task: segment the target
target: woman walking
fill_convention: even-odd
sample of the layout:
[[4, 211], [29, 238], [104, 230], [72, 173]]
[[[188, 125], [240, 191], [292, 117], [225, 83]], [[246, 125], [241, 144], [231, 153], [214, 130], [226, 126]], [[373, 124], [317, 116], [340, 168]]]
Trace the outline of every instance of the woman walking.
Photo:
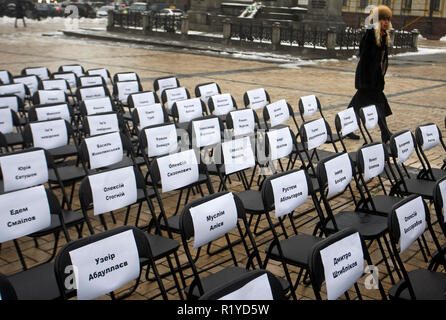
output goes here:
[[392, 10], [384, 5], [380, 5], [372, 10], [371, 14], [374, 20], [367, 30], [360, 43], [359, 61], [357, 67], [355, 77], [355, 87], [357, 91], [355, 95], [350, 102], [349, 107], [353, 107], [358, 115], [360, 108], [371, 105], [375, 105], [379, 115], [379, 125], [381, 132], [382, 141], [387, 142], [392, 134], [387, 127], [386, 117], [392, 114], [391, 110], [386, 97], [383, 91], [385, 83], [384, 79], [388, 66], [388, 50], [390, 38], [389, 31], [392, 28], [390, 20], [392, 16]]
[[24, 0], [16, 0], [15, 3], [15, 11], [16, 15], [15, 24], [15, 28], [17, 28], [17, 23], [18, 19], [22, 19], [24, 27], [26, 27], [25, 18], [25, 13], [26, 7], [25, 9], [25, 4]]

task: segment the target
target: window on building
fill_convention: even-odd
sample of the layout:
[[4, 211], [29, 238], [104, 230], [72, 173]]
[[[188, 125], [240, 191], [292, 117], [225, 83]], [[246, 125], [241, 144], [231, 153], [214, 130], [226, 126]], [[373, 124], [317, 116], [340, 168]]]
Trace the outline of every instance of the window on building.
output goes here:
[[359, 4], [359, 8], [366, 8], [368, 6], [369, 2], [368, 0], [360, 0]]
[[412, 0], [402, 0], [402, 10], [409, 11], [411, 10], [412, 6]]
[[440, 11], [440, 0], [431, 0], [432, 2], [432, 7], [433, 11]]

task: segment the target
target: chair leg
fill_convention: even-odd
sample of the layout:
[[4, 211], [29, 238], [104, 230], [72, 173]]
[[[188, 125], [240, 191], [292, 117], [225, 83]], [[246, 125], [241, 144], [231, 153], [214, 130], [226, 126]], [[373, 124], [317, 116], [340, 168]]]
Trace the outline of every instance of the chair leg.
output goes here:
[[[384, 249], [379, 238], [377, 239], [376, 239], [378, 243], [379, 248], [381, 252], [383, 260], [387, 269], [389, 276], [391, 280], [392, 285], [396, 284], [395, 283], [395, 280], [392, 274], [392, 272], [388, 263], [385, 253]], [[390, 256], [390, 253], [389, 254]]]
[[390, 257], [395, 270], [400, 281], [401, 280], [403, 279], [403, 278], [401, 274], [397, 264], [390, 248], [390, 245], [386, 237], [384, 235], [383, 239]]

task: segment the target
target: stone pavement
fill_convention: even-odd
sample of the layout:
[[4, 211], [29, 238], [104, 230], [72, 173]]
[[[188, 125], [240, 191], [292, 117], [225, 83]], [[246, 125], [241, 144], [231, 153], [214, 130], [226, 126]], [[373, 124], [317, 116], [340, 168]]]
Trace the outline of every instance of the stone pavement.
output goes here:
[[[286, 99], [297, 113], [298, 97], [311, 94], [317, 95], [321, 102], [324, 114], [334, 131], [334, 119], [337, 112], [345, 109], [354, 93], [354, 76], [357, 60], [304, 61], [294, 58], [280, 63], [229, 58], [222, 54], [212, 56], [180, 49], [137, 44], [125, 44], [112, 42], [64, 37], [58, 30], [65, 28], [60, 20], [37, 22], [29, 21], [26, 29], [21, 27], [16, 29], [4, 19], [0, 21], [1, 46], [0, 51], [0, 70], [6, 69], [17, 76], [24, 67], [45, 66], [55, 72], [60, 65], [79, 63], [86, 69], [104, 67], [112, 74], [125, 71], [135, 71], [140, 76], [144, 90], [152, 90], [154, 78], [175, 74], [183, 85], [193, 93], [195, 85], [206, 82], [217, 82], [224, 92], [231, 92], [239, 107], [243, 106], [243, 95], [247, 90], [264, 87], [273, 101]], [[388, 118], [389, 127], [394, 133], [407, 128], [413, 131], [419, 125], [432, 122], [439, 126], [444, 137], [446, 133], [444, 119], [446, 115], [445, 95], [446, 79], [446, 50], [444, 42], [420, 41], [424, 55], [406, 55], [391, 58], [386, 83], [385, 91], [394, 114]], [[38, 249], [30, 239], [20, 241], [25, 257], [31, 266], [49, 257], [53, 242], [52, 237], [42, 237]], [[22, 269], [12, 242], [2, 244], [0, 252], [0, 273], [12, 274]], [[130, 299], [145, 299], [155, 296], [159, 293], [156, 283], [144, 280]], [[415, 246], [403, 256], [409, 268], [425, 268], [427, 264]], [[316, 212], [311, 212], [296, 220], [300, 232], [311, 234], [316, 223]], [[172, 192], [162, 197], [169, 216], [174, 213], [178, 192]], [[427, 153], [434, 167], [441, 167], [445, 153], [438, 147]], [[208, 275], [226, 265], [229, 255], [220, 254], [205, 258], [201, 268], [213, 261], [222, 261], [221, 267], [204, 272]], [[311, 286], [300, 285], [297, 292], [299, 299], [315, 299]], [[267, 233], [256, 238], [262, 257], [272, 236]], [[392, 286], [383, 264], [379, 264], [380, 275], [386, 291]], [[353, 209], [351, 198], [341, 197], [335, 200], [340, 209]], [[81, 20], [81, 28], [104, 28], [105, 22]], [[272, 261], [267, 268], [278, 276], [284, 275], [281, 265]], [[370, 249], [373, 262], [381, 259], [378, 248], [375, 243]], [[376, 290], [365, 290], [365, 299], [376, 299], [380, 296]], [[348, 151], [356, 150], [360, 145], [358, 141], [347, 140]], [[231, 191], [237, 192], [243, 189], [239, 181], [233, 181]], [[148, 207], [143, 207], [142, 224], [148, 223]], [[175, 290], [169, 290], [169, 299], [179, 299]], [[412, 167], [421, 167], [414, 156], [409, 162]], [[171, 277], [165, 277], [165, 287], [171, 287], [173, 282]], [[96, 232], [103, 230], [98, 219], [94, 219]], [[167, 270], [167, 263], [163, 262], [160, 268], [161, 273]], [[124, 214], [117, 213], [118, 224], [122, 222]], [[297, 278], [298, 270], [291, 268], [293, 279]], [[433, 244], [428, 234], [426, 238], [432, 250]], [[441, 244], [446, 241], [437, 229]], [[373, 136], [379, 141], [379, 129]], [[214, 188], [218, 186], [217, 179], [213, 178]], [[186, 257], [182, 253], [180, 260], [185, 263]], [[239, 259], [246, 261], [246, 257], [238, 255]], [[308, 205], [302, 211], [313, 207]], [[76, 199], [75, 207], [80, 207]], [[294, 124], [289, 123], [295, 132]], [[185, 270], [187, 276], [191, 270]]]

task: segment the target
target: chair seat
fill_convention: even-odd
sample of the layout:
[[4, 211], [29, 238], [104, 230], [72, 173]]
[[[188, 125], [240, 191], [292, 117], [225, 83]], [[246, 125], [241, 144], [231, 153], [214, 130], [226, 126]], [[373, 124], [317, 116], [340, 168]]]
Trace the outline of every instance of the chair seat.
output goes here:
[[[415, 270], [408, 273], [409, 280], [414, 290], [416, 300], [446, 300], [445, 290], [446, 288], [446, 274], [423, 269], [418, 269], [420, 270]], [[410, 294], [408, 288], [403, 289], [399, 296], [400, 297], [395, 297], [397, 290], [405, 283], [404, 279], [400, 281], [389, 290], [389, 295], [391, 299], [400, 299], [409, 300], [411, 299]]]
[[[241, 276], [249, 272], [247, 269], [239, 267], [227, 267], [207, 277], [200, 279], [203, 286], [203, 291], [206, 292], [240, 277]], [[187, 296], [191, 296], [198, 299], [201, 295], [199, 294], [199, 290], [196, 285], [191, 293], [190, 286], [188, 286], [184, 289]], [[289, 283], [284, 279], [277, 277], [285, 293], [289, 290]]]
[[[137, 200], [140, 201], [144, 200], [145, 197], [144, 192], [141, 188], [138, 188], [137, 191]], [[147, 196], [150, 198], [155, 197], [155, 192], [153, 188], [148, 187], [147, 189], [146, 187]]]
[[348, 154], [351, 161], [355, 164], [356, 164], [357, 160], [357, 152], [349, 152]]
[[7, 277], [16, 292], [18, 300], [54, 300], [62, 297], [61, 296], [56, 280], [53, 263], [46, 263], [29, 269]]
[[21, 144], [24, 142], [23, 137], [21, 133], [6, 133], [8, 134], [4, 134], [5, 139], [8, 146], [13, 146]]
[[[55, 232], [56, 231], [62, 230], [62, 225], [60, 219], [58, 215], [52, 214], [51, 217], [51, 221], [50, 226], [35, 233], [29, 235], [29, 236], [34, 237], [38, 237]], [[82, 213], [74, 211], [69, 210], [66, 210], [62, 211], [63, 216], [65, 225], [68, 227], [73, 225], [78, 224], [84, 221], [84, 217]]]
[[77, 155], [77, 153], [78, 153], [75, 145], [70, 144], [56, 148], [50, 149], [47, 151], [56, 159], [72, 156]]
[[[60, 179], [64, 182], [81, 180], [86, 175], [84, 170], [82, 167], [72, 166], [61, 166], [56, 168], [59, 174]], [[48, 174], [50, 184], [51, 183], [58, 183], [58, 180], [55, 173], [54, 169], [49, 169]]]
[[166, 256], [173, 253], [179, 248], [180, 244], [178, 241], [160, 236], [158, 235], [151, 234], [146, 232], [145, 235], [149, 242], [150, 246], [152, 250], [152, 254], [154, 258], [154, 260], [157, 260]]
[[[355, 229], [360, 233], [363, 238], [367, 239], [371, 239], [385, 234], [387, 230], [388, 226], [387, 227], [388, 222], [386, 217], [359, 212], [349, 211], [344, 211], [334, 215], [335, 219], [338, 229], [341, 230], [351, 227]], [[329, 221], [326, 226], [327, 229], [332, 232], [336, 232], [332, 221]]]
[[389, 196], [383, 195], [378, 195], [373, 197], [373, 202], [374, 202], [377, 214], [381, 214], [386, 216], [390, 215], [392, 211], [392, 207], [403, 199], [403, 198]]
[[339, 141], [340, 139], [339, 135], [335, 133], [332, 133], [332, 139], [328, 134], [327, 138], [327, 142], [325, 143], [331, 143]]
[[432, 168], [432, 171], [435, 181], [437, 181], [441, 179], [446, 176], [446, 170], [441, 169], [437, 168]]
[[261, 192], [256, 190], [247, 190], [236, 194], [240, 198], [247, 213], [256, 214], [261, 214], [265, 212], [265, 210], [262, 199]]
[[[179, 234], [180, 232], [180, 215], [173, 215], [175, 216], [168, 217], [167, 220], [169, 228], [172, 232]], [[163, 229], [167, 229], [166, 223], [165, 222], [162, 218], [160, 224]]]
[[420, 195], [426, 198], [431, 199], [433, 198], [434, 190], [436, 182], [434, 181], [419, 179], [406, 179], [407, 192], [411, 194], [415, 194]]
[[[286, 239], [280, 241], [281, 248], [283, 253], [284, 261], [288, 264], [294, 265], [307, 268], [308, 264], [308, 257], [312, 250], [313, 246], [317, 243], [323, 239], [312, 235], [303, 234], [299, 234]], [[278, 249], [277, 245], [272, 249], [270, 258], [274, 260], [281, 261], [281, 256]]]

